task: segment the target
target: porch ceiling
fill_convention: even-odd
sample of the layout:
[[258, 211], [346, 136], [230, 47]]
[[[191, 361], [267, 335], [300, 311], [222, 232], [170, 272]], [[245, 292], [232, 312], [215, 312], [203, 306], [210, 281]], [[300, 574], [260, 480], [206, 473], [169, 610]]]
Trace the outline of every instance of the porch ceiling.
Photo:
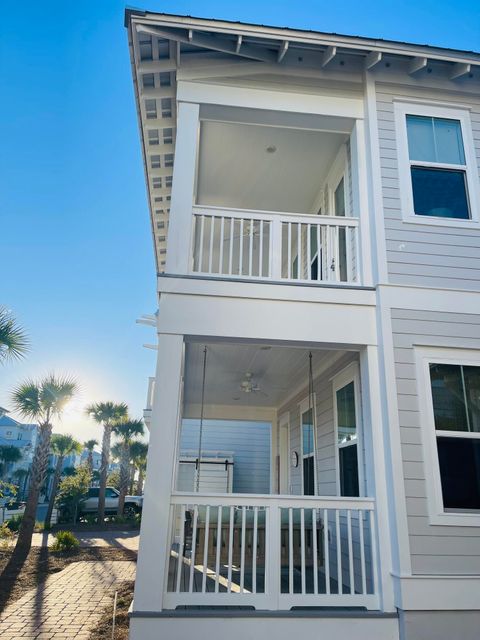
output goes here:
[[347, 140], [347, 135], [340, 133], [292, 129], [279, 127], [215, 122], [203, 122], [201, 128], [197, 198], [199, 204], [244, 209], [306, 213], [317, 213], [316, 203], [321, 188], [341, 146]]
[[[205, 405], [278, 408], [296, 390], [308, 385], [309, 365], [309, 349], [280, 346], [235, 344], [229, 343], [215, 343], [207, 345], [207, 360], [205, 384]], [[203, 370], [203, 343], [189, 342], [186, 346], [184, 398], [185, 405], [200, 405], [201, 401]], [[321, 367], [326, 358], [331, 359], [337, 352], [330, 350], [312, 349], [314, 373]], [[241, 384], [247, 373], [252, 373], [252, 384], [259, 387], [258, 391], [246, 393], [241, 388]]]

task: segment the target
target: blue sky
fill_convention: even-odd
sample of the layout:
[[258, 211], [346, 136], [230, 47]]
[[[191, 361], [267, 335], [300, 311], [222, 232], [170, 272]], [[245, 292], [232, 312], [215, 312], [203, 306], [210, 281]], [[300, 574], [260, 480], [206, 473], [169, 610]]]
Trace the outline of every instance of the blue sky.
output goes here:
[[[115, 0], [44, 2], [23, 1], [3, 4], [0, 31], [0, 72], [3, 83], [0, 124], [0, 243], [1, 257], [0, 302], [10, 307], [31, 336], [32, 350], [23, 362], [8, 365], [0, 370], [0, 405], [9, 408], [9, 390], [23, 378], [54, 370], [76, 375], [83, 392], [56, 430], [75, 432], [79, 438], [95, 437], [99, 431], [80, 413], [83, 403], [105, 399], [127, 401], [134, 416], [140, 416], [146, 394], [147, 376], [154, 374], [155, 352], [142, 348], [142, 343], [154, 341], [153, 329], [134, 324], [138, 315], [155, 311], [155, 270], [125, 30], [123, 26], [124, 4]], [[303, 2], [163, 2], [152, 0], [138, 7], [159, 11], [393, 39], [480, 51], [480, 3], [471, 1], [361, 2], [345, 0], [341, 3]]]

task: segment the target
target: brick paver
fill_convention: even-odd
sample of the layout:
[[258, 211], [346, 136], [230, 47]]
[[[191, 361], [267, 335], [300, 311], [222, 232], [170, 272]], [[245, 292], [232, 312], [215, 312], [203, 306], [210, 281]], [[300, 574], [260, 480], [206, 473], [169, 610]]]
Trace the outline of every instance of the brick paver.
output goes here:
[[98, 561], [92, 562], [82, 561], [73, 563], [60, 572], [50, 576], [37, 588], [31, 590], [14, 603], [8, 606], [0, 616], [0, 640], [88, 640], [90, 631], [99, 620], [104, 608], [112, 602], [113, 593], [121, 582], [135, 579], [135, 563], [131, 561]]

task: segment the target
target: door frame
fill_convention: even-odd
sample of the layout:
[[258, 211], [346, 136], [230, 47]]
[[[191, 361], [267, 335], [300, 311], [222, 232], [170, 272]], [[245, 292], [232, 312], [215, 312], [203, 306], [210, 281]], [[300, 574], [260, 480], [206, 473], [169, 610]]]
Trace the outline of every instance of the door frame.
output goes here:
[[[290, 412], [286, 412], [279, 416], [278, 423], [278, 457], [279, 465], [277, 481], [278, 481], [277, 489], [279, 494], [284, 495], [291, 495], [291, 489], [290, 456], [291, 449], [290, 436]], [[282, 451], [282, 436], [286, 437], [284, 451]], [[282, 493], [282, 486], [286, 486], [286, 493]], [[285, 474], [284, 483], [282, 483], [282, 474]]]
[[332, 388], [334, 420], [335, 471], [337, 496], [341, 496], [340, 467], [340, 462], [338, 438], [338, 416], [336, 392], [352, 382], [354, 383], [355, 414], [356, 420], [357, 442], [358, 479], [359, 489], [359, 497], [365, 496], [364, 448], [361, 392], [360, 369], [358, 362], [352, 362], [343, 369], [332, 378]]

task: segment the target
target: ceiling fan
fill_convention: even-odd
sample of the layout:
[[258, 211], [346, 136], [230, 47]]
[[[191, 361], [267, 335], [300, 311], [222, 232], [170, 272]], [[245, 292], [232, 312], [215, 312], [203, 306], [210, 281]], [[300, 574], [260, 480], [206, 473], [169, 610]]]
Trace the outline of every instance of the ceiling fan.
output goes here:
[[245, 393], [261, 393], [264, 395], [268, 395], [262, 392], [258, 384], [253, 381], [253, 374], [250, 372], [246, 372], [244, 378], [240, 384], [240, 389]]

